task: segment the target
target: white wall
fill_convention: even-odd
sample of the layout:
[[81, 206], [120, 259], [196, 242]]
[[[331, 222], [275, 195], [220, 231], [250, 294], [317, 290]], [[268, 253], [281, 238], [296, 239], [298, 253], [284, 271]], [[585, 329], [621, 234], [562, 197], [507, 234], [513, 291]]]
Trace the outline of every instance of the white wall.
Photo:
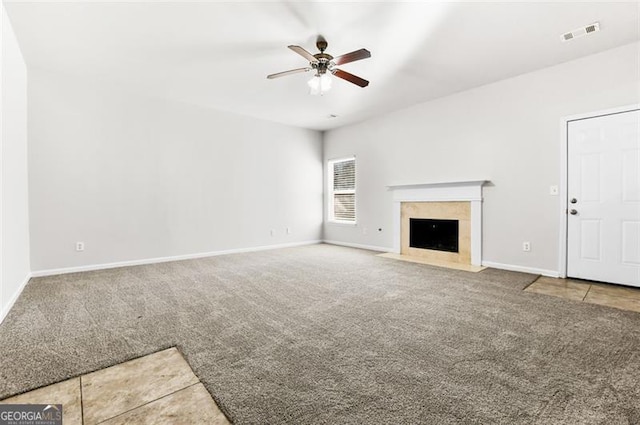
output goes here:
[[27, 70], [10, 22], [2, 3], [1, 8], [1, 81], [0, 86], [1, 102], [0, 107], [1, 123], [0, 160], [1, 164], [0, 205], [0, 235], [1, 239], [0, 250], [0, 322], [3, 319], [20, 292], [30, 275], [29, 255], [29, 229], [27, 155]]
[[[382, 247], [390, 250], [393, 246], [391, 193], [386, 190], [386, 185], [481, 179], [490, 179], [492, 184], [484, 189], [483, 261], [533, 268], [554, 272], [558, 270], [559, 218], [559, 197], [549, 195], [549, 186], [560, 184], [560, 119], [564, 116], [632, 104], [640, 102], [640, 45], [636, 43], [436, 100], [325, 133], [324, 160], [356, 154], [357, 160], [357, 227], [350, 227], [324, 223], [325, 240]], [[522, 241], [531, 241], [531, 253], [522, 252]]]
[[[87, 81], [30, 68], [29, 85], [29, 139], [32, 269], [37, 271], [309, 241], [320, 239], [322, 230], [322, 143], [320, 133], [173, 102], [146, 98], [107, 83]], [[85, 252], [75, 252], [75, 241], [85, 242]]]

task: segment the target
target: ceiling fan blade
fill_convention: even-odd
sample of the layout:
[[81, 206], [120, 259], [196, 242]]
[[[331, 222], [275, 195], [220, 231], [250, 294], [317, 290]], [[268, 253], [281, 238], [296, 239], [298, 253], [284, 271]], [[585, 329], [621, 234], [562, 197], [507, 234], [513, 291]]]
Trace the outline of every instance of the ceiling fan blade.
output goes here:
[[332, 69], [332, 74], [339, 78], [343, 79], [361, 87], [365, 87], [369, 85], [369, 81], [363, 79], [357, 76], [339, 69]]
[[312, 69], [313, 68], [307, 67], [303, 67], [305, 68], [300, 68], [281, 72], [268, 75], [267, 78], [269, 79], [273, 79], [281, 77], [298, 73], [306, 72]]
[[364, 59], [371, 57], [371, 52], [364, 48], [359, 50], [348, 53], [337, 57], [332, 60], [335, 65], [339, 65]]
[[309, 52], [303, 48], [299, 46], [294, 45], [290, 45], [287, 47], [305, 58], [311, 63], [317, 63], [318, 59], [316, 58]]

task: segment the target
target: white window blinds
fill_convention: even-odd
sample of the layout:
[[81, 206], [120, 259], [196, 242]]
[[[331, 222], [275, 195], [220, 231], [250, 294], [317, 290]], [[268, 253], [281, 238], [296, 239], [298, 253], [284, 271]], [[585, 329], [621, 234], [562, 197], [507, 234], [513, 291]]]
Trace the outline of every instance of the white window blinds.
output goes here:
[[332, 221], [338, 221], [351, 222], [355, 223], [356, 219], [355, 214], [355, 199], [356, 195], [355, 176], [355, 158], [349, 158], [347, 159], [337, 160], [329, 162], [330, 178], [331, 195], [329, 216]]

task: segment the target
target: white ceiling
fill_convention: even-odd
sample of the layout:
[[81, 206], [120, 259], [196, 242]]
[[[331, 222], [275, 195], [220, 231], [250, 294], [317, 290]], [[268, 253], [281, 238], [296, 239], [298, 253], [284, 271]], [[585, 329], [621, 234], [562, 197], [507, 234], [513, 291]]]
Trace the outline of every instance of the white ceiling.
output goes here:
[[[343, 2], [46, 2], [5, 2], [28, 66], [118, 82], [145, 94], [242, 114], [291, 125], [321, 130], [333, 128], [446, 95], [602, 51], [640, 39], [639, 3], [573, 2], [534, 3], [512, 2], [495, 3]], [[295, 43], [314, 53], [316, 34], [323, 34], [330, 44], [327, 52], [335, 56], [364, 47], [373, 52], [370, 59], [344, 65], [340, 68], [372, 81], [365, 89], [335, 78], [332, 90], [322, 97], [309, 95], [306, 83], [312, 74], [299, 74], [268, 81], [265, 75], [307, 65], [304, 59], [285, 47]], [[561, 34], [595, 21], [600, 21], [602, 31], [567, 43], [561, 42]]]

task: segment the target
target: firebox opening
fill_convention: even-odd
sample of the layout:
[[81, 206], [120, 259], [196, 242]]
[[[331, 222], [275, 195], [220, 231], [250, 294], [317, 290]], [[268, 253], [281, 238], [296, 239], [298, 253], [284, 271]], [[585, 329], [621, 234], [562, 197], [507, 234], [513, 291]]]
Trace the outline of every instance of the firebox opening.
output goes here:
[[450, 252], [459, 252], [459, 220], [428, 219], [410, 218], [410, 239], [409, 243], [410, 247]]

